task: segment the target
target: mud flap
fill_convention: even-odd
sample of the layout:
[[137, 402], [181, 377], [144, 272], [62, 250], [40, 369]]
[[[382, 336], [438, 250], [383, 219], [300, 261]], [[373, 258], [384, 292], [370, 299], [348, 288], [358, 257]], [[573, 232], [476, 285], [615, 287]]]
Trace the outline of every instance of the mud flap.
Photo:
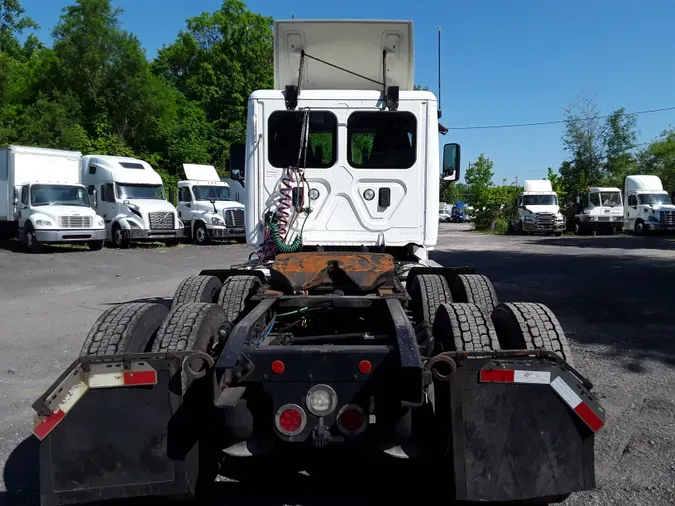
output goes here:
[[113, 499], [147, 496], [189, 496], [194, 494], [198, 471], [200, 422], [199, 411], [191, 408], [189, 384], [181, 365], [188, 354], [154, 354], [147, 353], [121, 357], [90, 357], [77, 360], [33, 406], [38, 413], [34, 433], [40, 440], [40, 484], [41, 506], [52, 506]]
[[594, 433], [604, 425], [604, 412], [580, 379], [559, 363], [536, 358], [497, 360], [481, 358], [464, 360], [449, 384], [451, 425], [450, 452], [452, 456], [456, 488], [456, 499], [463, 501], [514, 501], [561, 496], [578, 491], [593, 489], [595, 485], [594, 462]]

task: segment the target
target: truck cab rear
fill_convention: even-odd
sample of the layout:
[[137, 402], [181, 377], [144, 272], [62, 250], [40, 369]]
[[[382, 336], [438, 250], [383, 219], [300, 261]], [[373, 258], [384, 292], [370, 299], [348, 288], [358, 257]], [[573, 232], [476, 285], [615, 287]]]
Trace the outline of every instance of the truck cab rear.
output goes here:
[[555, 498], [594, 487], [593, 436], [604, 424], [605, 413], [591, 392], [592, 385], [573, 368], [567, 340], [553, 311], [539, 303], [501, 303], [490, 280], [469, 267], [444, 267], [428, 258], [437, 241], [439, 176], [459, 178], [459, 145], [447, 144], [439, 167], [437, 103], [432, 93], [413, 90], [411, 22], [281, 21], [275, 23], [275, 88], [251, 94], [246, 148], [247, 240], [255, 250], [246, 264], [205, 268], [179, 284], [169, 309], [154, 303], [127, 303], [107, 310], [92, 327], [78, 359], [36, 403], [36, 434], [41, 440], [43, 506], [142, 495], [199, 495], [218, 473], [268, 457], [277, 460], [273, 473], [283, 475], [302, 454], [301, 469], [320, 467], [330, 448], [350, 452], [357, 460], [373, 450], [382, 458], [416, 462], [448, 487], [446, 498], [475, 501], [520, 501]]

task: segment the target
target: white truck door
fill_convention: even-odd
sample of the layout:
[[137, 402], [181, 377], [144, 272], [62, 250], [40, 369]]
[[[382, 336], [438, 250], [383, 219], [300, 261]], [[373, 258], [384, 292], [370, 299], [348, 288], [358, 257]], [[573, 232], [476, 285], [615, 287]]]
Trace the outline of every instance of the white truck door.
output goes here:
[[[346, 107], [312, 108], [310, 117], [309, 144], [307, 151], [305, 174], [315, 199], [308, 202], [309, 191], [305, 196], [304, 207], [311, 203], [312, 210], [303, 233], [303, 242], [308, 245], [330, 245], [377, 244], [381, 234], [388, 245], [402, 245], [423, 240], [425, 198], [423, 185], [427, 129], [424, 115], [420, 114], [421, 104], [417, 103], [417, 110], [402, 106], [395, 112], [368, 109], [353, 110]], [[280, 201], [279, 182], [288, 166], [297, 164], [303, 115], [302, 111], [275, 110], [266, 116], [265, 178], [263, 194], [269, 204], [270, 199]], [[304, 217], [295, 223], [303, 224]]]

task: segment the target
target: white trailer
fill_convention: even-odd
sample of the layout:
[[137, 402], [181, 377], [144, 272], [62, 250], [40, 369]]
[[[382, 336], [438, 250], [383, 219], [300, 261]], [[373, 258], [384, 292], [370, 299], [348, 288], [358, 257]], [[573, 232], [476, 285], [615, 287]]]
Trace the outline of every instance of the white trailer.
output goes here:
[[185, 227], [185, 236], [192, 239], [196, 244], [203, 245], [210, 243], [212, 239], [236, 239], [245, 238], [245, 208], [243, 204], [234, 200], [228, 183], [221, 181], [214, 166], [209, 165], [183, 164], [186, 180], [178, 181], [178, 203], [176, 208], [179, 216]]
[[525, 180], [524, 185], [524, 191], [517, 196], [518, 219], [510, 222], [509, 227], [512, 232], [527, 233], [550, 234], [561, 235], [565, 229], [565, 218], [560, 212], [557, 195], [553, 190], [549, 179], [540, 180]]
[[624, 181], [624, 188], [625, 200], [623, 229], [641, 235], [649, 231], [675, 231], [675, 207], [672, 203], [669, 194], [664, 190], [660, 177], [652, 175], [632, 175], [626, 177]]
[[103, 247], [105, 236], [104, 223], [91, 208], [87, 192], [80, 180], [79, 168], [81, 153], [70, 151], [12, 145], [0, 148], [0, 233], [6, 237], [17, 237], [30, 252], [38, 252], [44, 243], [88, 243], [91, 250], [99, 250]]
[[92, 203], [98, 215], [105, 219], [107, 238], [116, 247], [128, 247], [130, 241], [162, 241], [169, 245], [178, 243], [184, 235], [184, 227], [177, 215], [175, 207], [166, 199], [163, 184], [160, 176], [147, 162], [133, 158], [97, 155], [87, 155], [82, 158], [81, 168], [82, 180], [87, 187], [89, 194], [93, 196], [98, 192], [98, 198], [94, 198]]

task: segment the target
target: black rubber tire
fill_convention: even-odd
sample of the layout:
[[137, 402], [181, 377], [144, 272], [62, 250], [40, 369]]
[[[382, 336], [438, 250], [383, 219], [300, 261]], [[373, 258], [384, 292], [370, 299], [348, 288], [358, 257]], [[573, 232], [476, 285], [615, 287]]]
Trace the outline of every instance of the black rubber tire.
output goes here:
[[552, 311], [546, 306], [540, 303], [516, 302], [518, 303], [500, 303], [492, 313], [491, 318], [502, 348], [506, 350], [542, 350], [554, 352], [568, 363], [573, 366], [572, 358], [567, 339], [558, 320]]
[[92, 241], [88, 242], [88, 246], [91, 251], [99, 251], [103, 249], [104, 245], [104, 240], [99, 240], [101, 241]]
[[[195, 224], [193, 234], [193, 240], [196, 245], [206, 245], [210, 244], [211, 240], [205, 223], [200, 221]], [[199, 235], [198, 233], [201, 229], [203, 235], [203, 239], [198, 239]]]
[[442, 351], [488, 352], [501, 349], [492, 323], [477, 304], [469, 303], [441, 303], [436, 314], [436, 320], [433, 327], [433, 334], [437, 343], [442, 347]]
[[99, 317], [90, 330], [81, 349], [80, 356], [92, 355], [96, 356], [117, 354], [125, 352], [132, 353], [140, 353], [145, 352], [169, 311], [164, 305], [155, 303], [124, 303], [108, 309]]
[[[191, 493], [168, 497], [177, 501], [200, 501], [209, 496], [223, 459], [218, 444], [218, 426], [213, 408], [213, 385], [212, 378], [209, 374], [191, 382], [183, 398], [183, 406], [187, 406], [182, 413], [180, 424], [183, 428], [184, 437], [198, 445], [198, 459], [188, 464], [195, 467], [192, 472], [197, 475], [195, 490]], [[201, 351], [210, 354], [219, 339], [219, 329], [226, 321], [226, 313], [219, 305], [211, 303], [196, 302], [179, 305], [170, 311], [159, 330], [152, 346], [152, 352]]]
[[414, 319], [418, 322], [425, 321], [432, 325], [434, 324], [436, 312], [440, 304], [453, 301], [451, 291], [447, 281], [443, 276], [436, 274], [422, 274], [414, 277], [412, 281], [406, 288], [412, 300], [412, 310]]
[[117, 248], [125, 249], [129, 248], [130, 244], [129, 239], [125, 239], [124, 237], [120, 237], [119, 242], [116, 241], [116, 235], [119, 230], [121, 235], [121, 227], [118, 222], [112, 225], [111, 236], [111, 241], [113, 245]]
[[171, 309], [162, 324], [152, 345], [151, 351], [158, 352], [188, 351], [193, 350], [208, 352], [219, 339], [218, 331], [222, 324], [227, 321], [226, 313], [218, 304], [199, 302], [195, 302], [180, 305]]
[[483, 311], [485, 315], [490, 315], [499, 302], [496, 291], [491, 281], [487, 276], [476, 274], [460, 274], [452, 281], [451, 286], [452, 299], [456, 302], [464, 302], [477, 304]]
[[221, 282], [216, 276], [197, 275], [186, 278], [182, 281], [177, 288], [172, 301], [171, 308], [172, 309], [181, 304], [199, 302], [216, 302], [222, 286]]
[[228, 321], [235, 324], [249, 311], [254, 307], [250, 299], [262, 285], [258, 277], [249, 275], [236, 275], [226, 279], [222, 286], [216, 302], [226, 311]]
[[[42, 252], [42, 246], [35, 236], [35, 230], [31, 222], [27, 221], [26, 220], [24, 228], [24, 243], [26, 250], [30, 253], [37, 254]], [[28, 238], [30, 233], [30, 239]]]

